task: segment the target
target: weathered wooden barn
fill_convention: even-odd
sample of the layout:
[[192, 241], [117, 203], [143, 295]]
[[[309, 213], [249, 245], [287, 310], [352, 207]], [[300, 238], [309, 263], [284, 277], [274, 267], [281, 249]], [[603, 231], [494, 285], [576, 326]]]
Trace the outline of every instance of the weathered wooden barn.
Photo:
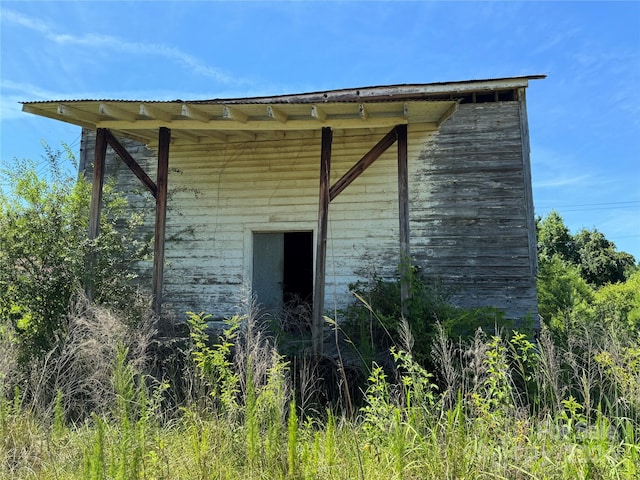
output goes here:
[[[179, 316], [188, 311], [208, 311], [221, 316], [235, 313], [241, 300], [254, 293], [265, 308], [278, 310], [287, 299], [295, 296], [313, 298], [314, 336], [320, 335], [322, 313], [352, 302], [347, 284], [370, 276], [395, 277], [411, 263], [452, 290], [454, 303], [464, 306], [496, 306], [515, 319], [536, 313], [536, 248], [525, 93], [529, 81], [544, 75], [441, 83], [383, 86], [265, 97], [185, 101], [71, 100], [23, 103], [23, 110], [83, 127], [81, 167], [94, 171], [90, 236], [97, 235], [103, 175], [115, 174], [122, 189], [147, 188], [147, 200], [134, 201], [133, 207], [147, 209], [155, 241], [155, 257], [149, 281], [156, 308], [170, 310]], [[405, 283], [402, 296], [409, 294]]]

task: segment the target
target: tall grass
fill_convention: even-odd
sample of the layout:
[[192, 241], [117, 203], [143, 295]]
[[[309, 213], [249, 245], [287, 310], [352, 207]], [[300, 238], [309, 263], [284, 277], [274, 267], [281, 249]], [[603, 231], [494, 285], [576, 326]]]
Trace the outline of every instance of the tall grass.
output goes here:
[[[545, 478], [637, 478], [640, 473], [640, 409], [640, 344], [637, 338], [622, 338], [610, 330], [571, 331], [567, 345], [557, 345], [544, 333], [535, 345], [525, 336], [510, 331], [492, 335], [479, 330], [466, 342], [450, 340], [441, 328], [432, 347], [434, 371], [428, 372], [413, 358], [411, 332], [403, 325], [403, 337], [390, 353], [392, 365], [371, 365], [361, 404], [350, 414], [345, 400], [323, 407], [297, 392], [303, 403], [294, 400], [293, 384], [299, 384], [306, 391], [317, 389], [312, 373], [318, 370], [317, 359], [307, 359], [308, 375], [293, 370], [254, 312], [231, 320], [223, 332], [211, 333], [204, 316], [191, 314], [191, 339], [175, 354], [181, 356], [182, 385], [192, 385], [191, 395], [173, 393], [177, 387], [150, 375], [149, 333], [135, 337], [120, 329], [117, 319], [111, 318], [112, 330], [95, 325], [95, 331], [82, 325], [103, 320], [111, 314], [86, 307], [76, 309], [60, 351], [75, 352], [73, 362], [51, 356], [26, 378], [7, 370], [0, 379], [0, 478], [74, 479], [139, 479], [280, 478], [284, 479]], [[96, 358], [91, 359], [79, 353], [92, 346]], [[90, 381], [98, 382], [86, 391], [79, 387]], [[10, 345], [2, 344], [0, 352], [10, 352]]]

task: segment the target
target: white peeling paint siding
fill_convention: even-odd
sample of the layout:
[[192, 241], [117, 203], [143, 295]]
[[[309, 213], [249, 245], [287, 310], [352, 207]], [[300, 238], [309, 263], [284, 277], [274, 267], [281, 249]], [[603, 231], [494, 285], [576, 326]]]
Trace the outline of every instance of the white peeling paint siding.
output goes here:
[[[172, 148], [170, 155], [172, 168], [170, 173], [171, 207], [168, 215], [165, 281], [165, 297], [178, 311], [187, 309], [204, 310], [220, 315], [232, 314], [249, 295], [252, 272], [252, 232], [316, 230], [318, 204], [320, 137], [314, 136], [302, 139], [222, 144]], [[349, 301], [348, 284], [373, 273], [392, 277], [398, 262], [398, 243], [396, 149], [392, 147], [331, 204], [327, 258], [326, 303], [328, 309], [341, 308]], [[372, 135], [362, 134], [335, 135], [332, 152], [332, 181], [336, 181], [387, 132], [379, 131]], [[428, 134], [417, 129], [412, 133], [413, 145], [420, 146]]]
[[[519, 101], [462, 105], [436, 134], [418, 125], [409, 125], [409, 178], [411, 242], [412, 255], [422, 271], [457, 289], [456, 302], [466, 306], [492, 305], [503, 309], [515, 319], [535, 311], [535, 273], [530, 255], [535, 237], [528, 226], [528, 216], [533, 214], [525, 186], [528, 157], [524, 159]], [[171, 146], [164, 297], [167, 306], [179, 322], [187, 311], [205, 311], [219, 317], [241, 312], [249, 297], [252, 274], [252, 232], [316, 230], [319, 179], [320, 132], [311, 135], [273, 140]], [[395, 276], [399, 258], [397, 178], [397, 146], [393, 146], [330, 204], [325, 307], [330, 312], [352, 301], [347, 284], [370, 277], [374, 272], [384, 277]], [[334, 131], [331, 172], [332, 184], [386, 134], [386, 130]], [[136, 177], [111, 157], [108, 170], [116, 173], [121, 189], [141, 188]], [[126, 141], [127, 147], [154, 179], [155, 173], [153, 152]], [[147, 235], [153, 221], [153, 199], [148, 195], [135, 199], [135, 207], [147, 210]], [[92, 135], [84, 131], [83, 150], [92, 158]]]

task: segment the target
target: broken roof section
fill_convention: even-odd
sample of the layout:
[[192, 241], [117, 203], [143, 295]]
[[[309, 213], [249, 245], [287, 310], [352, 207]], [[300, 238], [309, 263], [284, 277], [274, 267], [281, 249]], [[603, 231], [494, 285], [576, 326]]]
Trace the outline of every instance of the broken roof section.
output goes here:
[[173, 143], [211, 143], [228, 141], [236, 136], [246, 141], [263, 137], [283, 138], [294, 132], [317, 132], [322, 127], [330, 126], [334, 129], [361, 129], [390, 128], [397, 125], [418, 123], [430, 125], [435, 130], [454, 112], [458, 104], [467, 102], [515, 100], [515, 91], [528, 85], [528, 80], [545, 78], [544, 74], [529, 76], [454, 82], [377, 86], [277, 96], [186, 101], [96, 100], [72, 100], [23, 102], [23, 111], [92, 129], [107, 128], [120, 135], [152, 144], [157, 141], [157, 128], [164, 127], [171, 128]]

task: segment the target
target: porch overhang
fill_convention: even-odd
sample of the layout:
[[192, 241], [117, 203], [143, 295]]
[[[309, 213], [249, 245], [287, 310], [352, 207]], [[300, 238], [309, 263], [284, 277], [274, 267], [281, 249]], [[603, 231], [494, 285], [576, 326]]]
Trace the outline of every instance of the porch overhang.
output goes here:
[[69, 100], [65, 101], [30, 102], [23, 105], [23, 111], [91, 129], [107, 128], [116, 135], [138, 140], [150, 145], [156, 145], [158, 128], [163, 127], [170, 128], [172, 132], [172, 144], [196, 144], [217, 143], [238, 140], [282, 139], [292, 132], [318, 132], [324, 127], [330, 127], [335, 130], [391, 128], [397, 125], [418, 123], [430, 126], [434, 131], [455, 111], [458, 102], [454, 100], [435, 100], [313, 103], [250, 103], [179, 101], [160, 102], [97, 100]]
[[159, 127], [171, 128], [171, 144], [213, 143], [285, 138], [295, 132], [297, 136], [318, 134], [323, 127], [330, 127], [335, 131], [346, 129], [388, 129], [398, 125], [419, 123], [437, 129], [455, 110], [458, 103], [462, 103], [477, 95], [495, 95], [497, 100], [503, 94], [527, 87], [530, 80], [545, 78], [544, 74], [518, 77], [422, 84], [409, 84], [366, 87], [274, 96], [186, 101], [182, 100], [162, 101], [127, 100], [68, 100], [23, 102], [23, 111], [91, 129], [107, 128], [117, 135], [137, 140], [156, 147]]

